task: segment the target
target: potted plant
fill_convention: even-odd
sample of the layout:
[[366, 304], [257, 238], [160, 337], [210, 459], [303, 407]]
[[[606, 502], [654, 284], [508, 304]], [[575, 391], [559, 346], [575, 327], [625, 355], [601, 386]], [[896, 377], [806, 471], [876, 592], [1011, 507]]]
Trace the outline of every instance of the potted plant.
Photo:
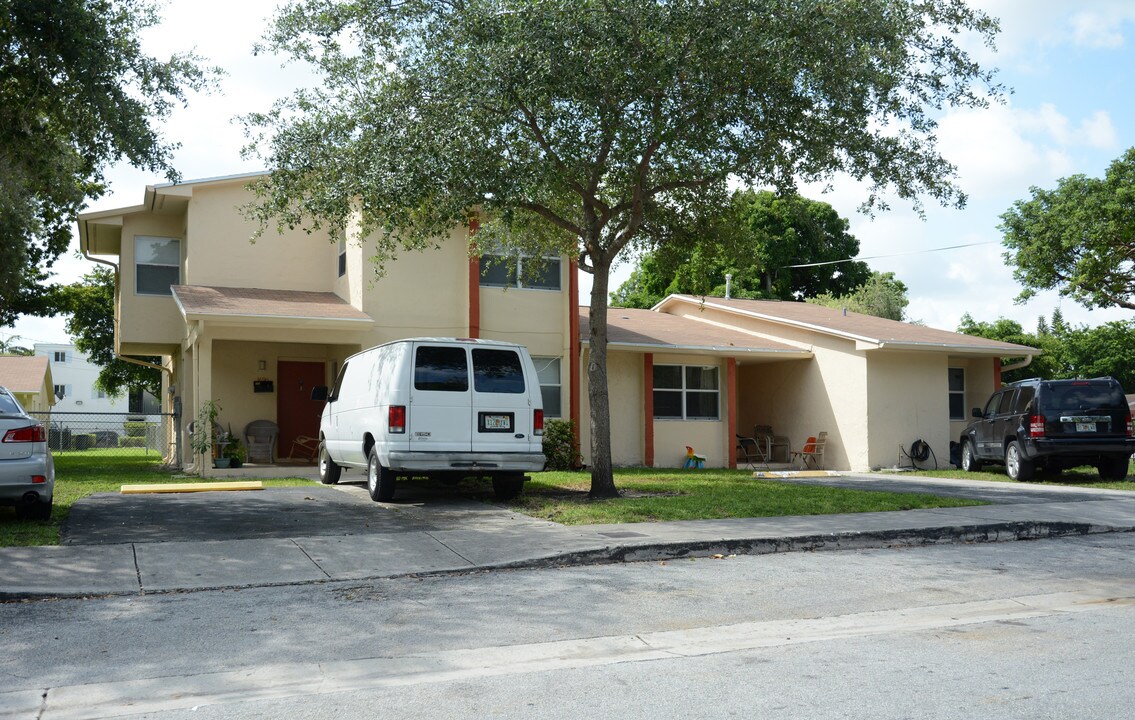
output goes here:
[[246, 450], [243, 443], [238, 439], [230, 435], [231, 439], [223, 450], [223, 455], [229, 459], [229, 467], [234, 468], [240, 468], [246, 458]]

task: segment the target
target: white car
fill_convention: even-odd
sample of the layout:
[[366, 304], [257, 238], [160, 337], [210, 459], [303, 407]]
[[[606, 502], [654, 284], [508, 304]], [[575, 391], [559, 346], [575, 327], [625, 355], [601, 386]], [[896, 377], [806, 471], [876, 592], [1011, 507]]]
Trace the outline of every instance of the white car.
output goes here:
[[28, 414], [12, 394], [0, 385], [0, 505], [14, 505], [18, 517], [39, 520], [48, 520], [51, 514], [55, 474], [53, 461], [48, 445], [44, 426]]

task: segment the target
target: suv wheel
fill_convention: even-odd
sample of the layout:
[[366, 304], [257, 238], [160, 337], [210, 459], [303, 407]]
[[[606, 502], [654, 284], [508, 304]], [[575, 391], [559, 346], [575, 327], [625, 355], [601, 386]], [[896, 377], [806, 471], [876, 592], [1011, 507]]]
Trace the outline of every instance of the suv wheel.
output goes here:
[[963, 441], [961, 455], [961, 469], [966, 472], [975, 472], [980, 470], [981, 466], [981, 462], [976, 458], [972, 442], [968, 439]]
[[381, 465], [376, 450], [372, 447], [368, 455], [367, 476], [367, 488], [371, 499], [377, 502], [389, 502], [393, 498], [395, 487], [395, 475], [391, 470]]
[[1035, 468], [1034, 463], [1024, 458], [1020, 445], [1017, 441], [1011, 441], [1006, 449], [1005, 460], [1006, 470], [1009, 477], [1014, 480], [1019, 481], [1030, 481], [1033, 477]]
[[1112, 481], [1121, 481], [1125, 479], [1128, 473], [1129, 459], [1126, 455], [1125, 456], [1113, 457], [1102, 458], [1098, 468], [1101, 479]]

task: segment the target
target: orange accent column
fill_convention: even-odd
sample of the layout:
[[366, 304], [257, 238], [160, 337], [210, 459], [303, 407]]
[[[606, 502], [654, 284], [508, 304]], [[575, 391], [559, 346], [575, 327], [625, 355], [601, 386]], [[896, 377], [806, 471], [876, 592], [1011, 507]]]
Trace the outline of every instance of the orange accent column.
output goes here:
[[653, 353], [646, 353], [643, 360], [644, 388], [644, 466], [649, 467], [654, 467], [655, 456], [653, 415], [654, 411], [653, 398]]
[[728, 460], [727, 467], [734, 470], [737, 466], [736, 453], [732, 449], [737, 432], [737, 409], [739, 401], [739, 393], [737, 385], [737, 367], [736, 358], [730, 357], [727, 361], [727, 383], [726, 398], [728, 403], [727, 414], [728, 435], [725, 444]]
[[994, 391], [1002, 387], [1002, 363], [1001, 358], [997, 357], [994, 360]]
[[475, 339], [480, 338], [480, 297], [479, 282], [480, 278], [479, 255], [474, 237], [479, 228], [479, 224], [476, 218], [471, 218], [469, 225], [469, 241], [470, 253], [468, 267], [468, 337]]
[[581, 448], [580, 435], [580, 389], [582, 384], [581, 371], [581, 340], [580, 335], [578, 265], [576, 260], [570, 260], [569, 265], [568, 292], [569, 312], [568, 322], [569, 334], [569, 418], [573, 424], [573, 431], [577, 448]]

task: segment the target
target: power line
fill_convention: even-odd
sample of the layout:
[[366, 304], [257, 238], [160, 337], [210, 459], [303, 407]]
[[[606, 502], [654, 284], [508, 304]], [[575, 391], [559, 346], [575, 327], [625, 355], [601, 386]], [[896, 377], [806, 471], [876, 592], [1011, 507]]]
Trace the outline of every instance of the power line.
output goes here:
[[1000, 241], [987, 241], [981, 242], [905, 252], [863, 257], [845, 259], [830, 261], [782, 266], [781, 269], [790, 268], [802, 268], [815, 267], [850, 262], [857, 262], [861, 261], [892, 257], [920, 254], [987, 245], [1000, 244]]

